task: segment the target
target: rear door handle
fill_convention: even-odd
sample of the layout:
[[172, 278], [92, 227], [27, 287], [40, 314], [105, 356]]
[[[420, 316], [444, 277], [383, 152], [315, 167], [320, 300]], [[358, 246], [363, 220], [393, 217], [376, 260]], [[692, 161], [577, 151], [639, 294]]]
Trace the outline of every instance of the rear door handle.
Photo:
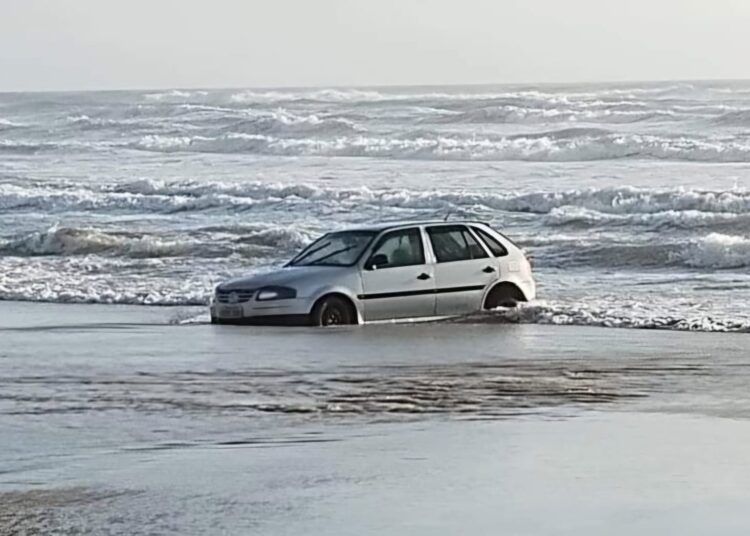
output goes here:
[[422, 280], [426, 280], [431, 278], [431, 276], [429, 274], [425, 273], [421, 273], [418, 277], [417, 275], [417, 279]]
[[486, 266], [482, 271], [485, 273], [491, 273], [495, 272], [495, 268], [491, 266]]

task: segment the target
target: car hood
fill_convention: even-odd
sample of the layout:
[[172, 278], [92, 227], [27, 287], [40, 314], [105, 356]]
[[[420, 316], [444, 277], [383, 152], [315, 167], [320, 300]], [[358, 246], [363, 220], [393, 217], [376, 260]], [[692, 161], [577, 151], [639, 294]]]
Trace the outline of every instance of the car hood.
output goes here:
[[299, 267], [286, 267], [267, 272], [245, 277], [237, 278], [223, 283], [218, 286], [217, 290], [225, 291], [246, 290], [253, 290], [268, 286], [290, 286], [294, 287], [295, 283], [334, 278], [351, 270], [351, 267], [309, 266], [301, 266]]

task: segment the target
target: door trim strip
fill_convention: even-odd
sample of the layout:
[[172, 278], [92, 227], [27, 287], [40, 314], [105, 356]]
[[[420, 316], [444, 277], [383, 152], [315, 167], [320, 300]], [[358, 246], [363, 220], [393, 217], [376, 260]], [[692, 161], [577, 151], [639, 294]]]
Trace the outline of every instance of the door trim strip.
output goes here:
[[447, 287], [436, 289], [426, 289], [410, 291], [391, 292], [367, 294], [360, 294], [356, 297], [361, 300], [384, 299], [391, 298], [415, 296], [421, 295], [442, 294], [460, 292], [467, 292], [483, 290], [486, 285], [471, 285], [473, 286]]

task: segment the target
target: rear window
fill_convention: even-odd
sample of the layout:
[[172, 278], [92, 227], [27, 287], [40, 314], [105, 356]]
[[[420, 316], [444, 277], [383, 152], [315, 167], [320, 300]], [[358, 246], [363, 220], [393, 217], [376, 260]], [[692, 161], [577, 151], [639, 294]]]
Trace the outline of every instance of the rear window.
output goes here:
[[471, 227], [490, 250], [495, 257], [500, 257], [508, 255], [507, 249], [494, 237], [487, 232], [480, 228], [476, 227]]

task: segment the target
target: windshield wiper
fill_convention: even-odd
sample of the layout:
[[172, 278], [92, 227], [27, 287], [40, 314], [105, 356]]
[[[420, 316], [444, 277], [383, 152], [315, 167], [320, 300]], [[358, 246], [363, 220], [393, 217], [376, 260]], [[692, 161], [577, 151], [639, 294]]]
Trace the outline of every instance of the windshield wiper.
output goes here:
[[344, 248], [339, 249], [307, 264], [310, 265], [314, 265], [319, 263], [329, 258], [334, 256], [348, 251], [358, 246], [355, 245], [351, 245]]
[[308, 257], [329, 246], [331, 244], [330, 240], [322, 245], [309, 251], [303, 255], [296, 259], [291, 262], [292, 265], [296, 265], [304, 259]]

